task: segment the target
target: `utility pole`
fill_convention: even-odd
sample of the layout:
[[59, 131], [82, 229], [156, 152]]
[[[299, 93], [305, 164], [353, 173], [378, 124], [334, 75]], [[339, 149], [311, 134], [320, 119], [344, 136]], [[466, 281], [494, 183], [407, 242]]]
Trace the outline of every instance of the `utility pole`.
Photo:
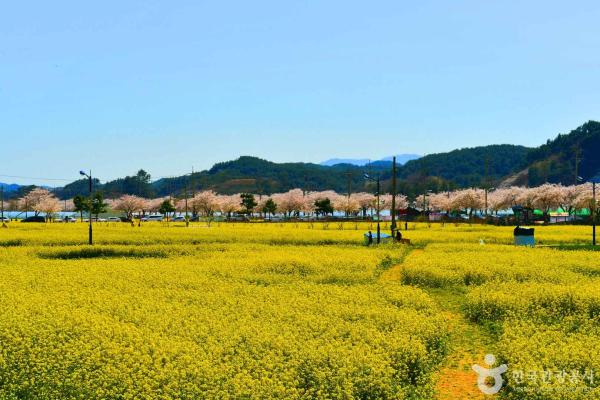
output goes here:
[[350, 171], [346, 173], [347, 179], [347, 195], [349, 199], [351, 195], [351, 185], [352, 171], [351, 173]]
[[89, 198], [90, 196], [89, 203], [89, 245], [93, 245], [93, 239], [92, 220], [92, 207], [93, 203], [92, 192], [92, 174], [90, 169], [89, 178]]
[[[590, 212], [592, 220], [592, 242], [593, 246], [596, 246], [596, 232], [597, 216], [598, 204], [596, 198], [596, 184], [600, 182], [600, 173], [589, 180], [592, 184], [592, 197], [591, 208]], [[583, 179], [578, 177], [578, 181]]]
[[0, 188], [0, 207], [1, 213], [2, 227], [6, 228], [7, 227], [4, 220], [4, 186], [3, 184]]
[[392, 170], [392, 193], [391, 216], [391, 229], [392, 237], [395, 238], [394, 234], [396, 229], [396, 195], [397, 191], [396, 184], [396, 158], [394, 155], [393, 159]]
[[80, 171], [80, 175], [85, 176], [88, 178], [89, 182], [89, 201], [88, 205], [89, 217], [89, 245], [93, 245], [93, 240], [92, 219], [92, 208], [93, 204], [92, 187], [92, 174], [90, 169], [89, 174], [88, 174], [83, 171]]
[[189, 225], [188, 206], [189, 187], [187, 183], [186, 182], [185, 191], [185, 217], [186, 227], [190, 226]]
[[307, 189], [308, 183], [308, 178], [306, 174], [304, 177], [303, 193], [303, 197], [305, 197], [308, 191]]
[[596, 246], [596, 216], [597, 212], [596, 191], [596, 181], [593, 181], [592, 186], [593, 199], [592, 206], [592, 214], [591, 212], [592, 217], [593, 237], [593, 246]]
[[370, 174], [366, 173], [363, 177], [367, 180], [376, 182], [377, 186], [376, 199], [377, 199], [376, 203], [377, 221], [377, 244], [381, 243], [380, 242], [381, 237], [380, 230], [380, 189], [381, 191], [380, 182], [380, 176], [378, 173], [377, 179], [373, 178]]
[[380, 242], [380, 175], [378, 175], [377, 180], [377, 244], [381, 243]]
[[484, 185], [485, 191], [485, 215], [487, 218], [488, 214], [488, 201], [489, 181], [489, 168], [490, 160], [489, 156], [486, 156], [485, 161], [485, 181]]
[[345, 174], [347, 178], [347, 202], [346, 217], [350, 216], [349, 215], [348, 209], [349, 207], [351, 195], [351, 183], [352, 173], [353, 172], [349, 171], [345, 173]]
[[487, 218], [488, 212], [488, 189], [486, 186], [485, 191], [485, 214]]
[[407, 204], [405, 219], [405, 231], [408, 231], [409, 212], [410, 207], [410, 203]]
[[194, 167], [192, 166], [191, 180], [191, 184], [192, 198], [195, 197], [195, 180], [194, 171]]
[[579, 180], [579, 165], [582, 160], [580, 155], [581, 153], [581, 149], [578, 147], [580, 146], [576, 146], [574, 150], [575, 152], [575, 185], [577, 185]]

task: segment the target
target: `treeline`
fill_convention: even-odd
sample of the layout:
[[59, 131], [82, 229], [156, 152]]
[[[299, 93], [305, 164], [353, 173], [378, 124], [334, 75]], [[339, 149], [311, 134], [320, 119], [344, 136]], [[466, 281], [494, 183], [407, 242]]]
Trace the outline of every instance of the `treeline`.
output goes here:
[[547, 182], [569, 184], [576, 184], [578, 176], [586, 180], [600, 173], [600, 122], [590, 121], [567, 134], [559, 134], [554, 140], [550, 140], [545, 144], [527, 153], [527, 160], [529, 167], [528, 181], [530, 186], [535, 186]]
[[[375, 191], [375, 184], [364, 179], [364, 173], [380, 178], [383, 191], [391, 191], [392, 162], [379, 162], [363, 167], [347, 164], [328, 166], [306, 163], [275, 163], [254, 157], [245, 156], [235, 160], [216, 164], [208, 170], [171, 178], [165, 178], [152, 182], [151, 177], [146, 171], [141, 170], [135, 175], [104, 183], [94, 182], [95, 189], [103, 191], [106, 197], [116, 197], [122, 194], [129, 194], [147, 198], [172, 195], [179, 196], [203, 190], [211, 190], [223, 194], [247, 192], [267, 195], [297, 188], [307, 191], [318, 191], [331, 190], [341, 193]], [[409, 161], [405, 166], [398, 166], [397, 173], [399, 190], [410, 195], [429, 190], [436, 191], [475, 186], [483, 186], [485, 182], [494, 182], [506, 175], [522, 168], [527, 151], [523, 146], [497, 145], [457, 150], [449, 153], [429, 155], [420, 160]], [[79, 180], [57, 190], [56, 194], [61, 198], [71, 198], [78, 194], [86, 194], [88, 185], [87, 180]]]
[[[518, 183], [536, 187], [546, 182], [567, 185], [576, 184], [579, 175], [584, 181], [600, 172], [600, 122], [590, 121], [566, 135], [561, 135], [536, 149], [513, 145], [494, 145], [460, 149], [445, 153], [433, 154], [409, 162], [397, 168], [398, 190], [411, 198], [428, 191], [438, 192], [471, 187], [497, 187], [509, 176], [523, 176]], [[263, 195], [285, 192], [298, 187], [307, 192], [331, 190], [341, 193], [375, 192], [374, 184], [364, 179], [365, 172], [381, 180], [382, 191], [389, 192], [391, 188], [392, 162], [380, 161], [364, 167], [347, 164], [328, 166], [306, 163], [275, 163], [254, 157], [245, 156], [235, 160], [216, 164], [209, 170], [153, 181], [150, 174], [144, 170], [140, 170], [134, 175], [102, 183], [96, 179], [94, 189], [103, 192], [105, 197], [112, 198], [127, 194], [148, 198], [167, 196], [188, 196], [203, 190], [211, 190], [219, 194], [252, 193]], [[72, 198], [78, 195], [87, 195], [88, 181], [83, 179], [54, 190], [55, 195], [62, 199]], [[11, 197], [20, 197], [33, 187], [25, 187], [12, 193]]]
[[[117, 179], [103, 184], [97, 179], [93, 179], [93, 187], [95, 191], [99, 191], [103, 193], [105, 197], [113, 198], [123, 194], [130, 194], [148, 198], [157, 196], [157, 194], [151, 181], [151, 175], [142, 169], [135, 175]], [[89, 191], [89, 182], [87, 178], [78, 180], [67, 185], [65, 187], [54, 190], [54, 192], [59, 198], [64, 199], [73, 198], [78, 195], [87, 195]]]

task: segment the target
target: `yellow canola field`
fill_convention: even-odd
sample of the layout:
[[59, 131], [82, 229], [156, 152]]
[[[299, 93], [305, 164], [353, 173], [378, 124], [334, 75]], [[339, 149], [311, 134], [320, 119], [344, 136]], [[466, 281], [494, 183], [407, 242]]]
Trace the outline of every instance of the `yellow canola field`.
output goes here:
[[[95, 224], [95, 246], [86, 246], [87, 228], [84, 224], [13, 224], [0, 231], [0, 399], [118, 399], [361, 398], [426, 399], [435, 397], [435, 380], [451, 345], [448, 323], [440, 306], [426, 292], [431, 288], [464, 294], [464, 314], [497, 337], [496, 356], [515, 370], [600, 370], [600, 334], [598, 329], [600, 253], [585, 250], [565, 251], [549, 248], [517, 248], [512, 245], [512, 227], [409, 224], [412, 247], [389, 245], [363, 247], [363, 232], [376, 229], [373, 223], [344, 223], [194, 224], [190, 225], [150, 223], [138, 228], [125, 224]], [[543, 245], [589, 242], [589, 226], [537, 227], [536, 238]], [[509, 375], [503, 397], [519, 399], [558, 398], [548, 394], [558, 383], [542, 387]], [[596, 383], [585, 381], [570, 384], [574, 389], [559, 398], [571, 399], [597, 398]]]
[[[552, 399], [575, 400], [600, 399], [600, 252], [583, 247], [577, 251], [568, 235], [581, 228], [571, 227], [543, 227], [538, 229], [541, 237], [565, 238], [559, 242], [565, 246], [529, 248], [517, 247], [488, 242], [470, 243], [448, 242], [432, 240], [423, 251], [410, 254], [399, 268], [398, 279], [406, 285], [450, 293], [464, 293], [463, 311], [466, 317], [479, 325], [495, 344], [482, 350], [495, 354], [499, 364], [508, 364], [508, 371], [504, 377], [504, 387], [498, 396], [505, 399]], [[582, 227], [589, 235], [590, 227]]]
[[[100, 246], [73, 245], [86, 231], [81, 224], [63, 226], [58, 224], [38, 227], [14, 226], [0, 233], [0, 335], [0, 399], [30, 398], [34, 399], [107, 398], [113, 399], [230, 398], [426, 398], [432, 394], [433, 374], [444, 356], [447, 337], [444, 321], [427, 295], [418, 289], [377, 281], [380, 273], [402, 258], [405, 250], [397, 247], [367, 248], [359, 244], [350, 244], [348, 232], [305, 229], [254, 226], [254, 232], [241, 225], [204, 228], [149, 226], [133, 229], [128, 226], [101, 226], [95, 231]], [[277, 240], [297, 241], [293, 244], [272, 244]], [[280, 240], [279, 229], [287, 230]]]

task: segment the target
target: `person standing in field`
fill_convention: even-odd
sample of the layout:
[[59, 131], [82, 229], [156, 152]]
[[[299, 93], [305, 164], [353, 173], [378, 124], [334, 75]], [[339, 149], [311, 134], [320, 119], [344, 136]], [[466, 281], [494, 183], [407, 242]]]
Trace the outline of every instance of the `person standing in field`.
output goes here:
[[399, 229], [398, 231], [397, 229], [395, 239], [397, 242], [401, 242], [402, 240], [402, 234]]

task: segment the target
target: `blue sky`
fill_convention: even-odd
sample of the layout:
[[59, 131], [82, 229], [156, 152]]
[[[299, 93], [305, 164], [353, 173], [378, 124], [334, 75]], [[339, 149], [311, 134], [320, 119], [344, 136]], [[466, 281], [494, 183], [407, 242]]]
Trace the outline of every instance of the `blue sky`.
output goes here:
[[[596, 1], [394, 1], [367, 2], [345, 1], [205, 1], [4, 2], [0, 14], [0, 133], [2, 147], [0, 175], [76, 179], [79, 168], [90, 168], [103, 180], [132, 173], [143, 167], [156, 177], [180, 174], [244, 155], [254, 155], [275, 161], [320, 161], [333, 157], [378, 158], [395, 153], [429, 153], [492, 143], [537, 145], [590, 119], [600, 119], [600, 4]], [[47, 183], [43, 181], [0, 177], [0, 181]]]

